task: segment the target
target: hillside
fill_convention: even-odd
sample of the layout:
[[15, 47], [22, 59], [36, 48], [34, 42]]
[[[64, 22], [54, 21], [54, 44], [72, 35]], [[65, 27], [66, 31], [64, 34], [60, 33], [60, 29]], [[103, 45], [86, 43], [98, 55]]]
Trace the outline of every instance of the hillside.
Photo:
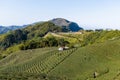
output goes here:
[[0, 61], [0, 72], [0, 77], [2, 77], [1, 75], [5, 75], [1, 72], [6, 72], [9, 73], [9, 72], [13, 73], [13, 74], [17, 72], [20, 73], [24, 73], [21, 75], [25, 75], [25, 73], [32, 73], [36, 74], [41, 73], [48, 74], [48, 76], [51, 76], [64, 78], [74, 80], [113, 80], [120, 79], [120, 70], [119, 66], [120, 59], [119, 61], [120, 55], [120, 48], [119, 50], [120, 44], [120, 40], [118, 39], [114, 40], [112, 40], [101, 43], [95, 43], [95, 44], [84, 47], [75, 48], [68, 50], [63, 51], [61, 52], [57, 51], [57, 48], [52, 48], [38, 49], [32, 50], [22, 51], [12, 54]]
[[[0, 80], [1, 78], [4, 79], [10, 79], [14, 78], [12, 75], [12, 78], [8, 76], [5, 77], [4, 73], [6, 73], [10, 75], [9, 73], [13, 74], [15, 73], [20, 74], [21, 72], [23, 76], [27, 74], [34, 73], [34, 75], [39, 74], [47, 74], [58, 65], [64, 61], [64, 59], [65, 59], [71, 55], [76, 49], [72, 49], [61, 52], [57, 51], [57, 48], [47, 48], [43, 49], [38, 49], [34, 50], [22, 51], [15, 53], [11, 55], [10, 55], [4, 59], [0, 61]], [[62, 78], [62, 76], [54, 76], [53, 74], [53, 77], [59, 77], [63, 79], [61, 79], [59, 80], [63, 80], [64, 77]], [[52, 80], [56, 80], [54, 79], [49, 79]], [[3, 76], [4, 74], [4, 78]], [[25, 80], [27, 80], [26, 78]]]
[[[50, 32], [44, 36], [44, 38], [55, 37], [53, 38], [60, 39], [64, 39], [64, 40], [69, 42], [71, 44], [80, 44], [78, 39], [76, 38], [78, 37], [74, 37], [70, 36], [66, 33], [68, 35], [63, 35], [60, 33], [54, 33]], [[79, 38], [82, 39], [84, 39], [80, 37], [83, 35], [79, 35]], [[63, 33], [64, 33], [64, 32], [63, 31]]]
[[[120, 48], [119, 50], [120, 44], [119, 45], [120, 41], [120, 40], [115, 40], [113, 41], [106, 41], [108, 42], [94, 44], [90, 46], [85, 46], [87, 47], [80, 48], [76, 51], [68, 58], [62, 63], [49, 73], [51, 74], [49, 75], [55, 75], [66, 76], [73, 79], [74, 80], [119, 80], [120, 78], [120, 70], [119, 65], [120, 67], [119, 63], [120, 61], [119, 57], [120, 59]], [[96, 73], [96, 76], [93, 74]]]

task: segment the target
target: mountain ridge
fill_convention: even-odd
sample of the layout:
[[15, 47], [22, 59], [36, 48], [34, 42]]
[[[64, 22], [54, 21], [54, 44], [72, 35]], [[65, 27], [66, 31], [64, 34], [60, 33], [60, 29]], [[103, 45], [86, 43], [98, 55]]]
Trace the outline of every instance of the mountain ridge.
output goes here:
[[64, 30], [64, 32], [73, 31], [71, 32], [76, 32], [82, 29], [84, 29], [77, 24], [77, 23], [70, 21], [66, 20], [68, 19], [60, 18], [55, 18], [47, 21], [41, 21], [29, 24], [20, 26], [18, 25], [4, 26], [0, 26], [0, 34], [3, 34], [8, 32], [11, 31], [18, 29], [21, 29], [26, 27], [30, 25], [33, 25], [41, 23], [48, 22], [49, 21], [58, 26], [61, 26]]

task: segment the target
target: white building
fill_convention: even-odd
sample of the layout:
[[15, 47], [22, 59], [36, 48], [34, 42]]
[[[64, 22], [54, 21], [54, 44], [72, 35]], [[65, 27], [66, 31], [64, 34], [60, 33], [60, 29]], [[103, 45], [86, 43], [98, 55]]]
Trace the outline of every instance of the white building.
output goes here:
[[61, 47], [57, 50], [62, 51], [65, 49], [62, 47]]

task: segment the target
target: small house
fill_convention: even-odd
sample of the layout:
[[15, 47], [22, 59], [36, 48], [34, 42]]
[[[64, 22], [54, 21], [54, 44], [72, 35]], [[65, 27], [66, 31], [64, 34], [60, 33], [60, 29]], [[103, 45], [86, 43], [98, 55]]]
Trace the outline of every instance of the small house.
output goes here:
[[60, 47], [58, 50], [61, 51], [69, 49], [69, 47], [65, 46]]
[[61, 47], [57, 50], [62, 51], [65, 49], [62, 47]]

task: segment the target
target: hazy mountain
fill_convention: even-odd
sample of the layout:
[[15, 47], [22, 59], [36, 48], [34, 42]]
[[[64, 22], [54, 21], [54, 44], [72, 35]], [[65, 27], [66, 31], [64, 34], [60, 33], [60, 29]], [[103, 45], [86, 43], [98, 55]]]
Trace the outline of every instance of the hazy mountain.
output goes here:
[[28, 25], [18, 26], [12, 25], [14, 26], [0, 26], [0, 34], [3, 34], [10, 31], [18, 29], [24, 28]]
[[21, 29], [19, 28], [24, 28], [28, 25], [25, 25], [21, 26], [9, 26], [8, 28], [12, 30]]
[[0, 34], [6, 33], [6, 32], [10, 30], [11, 29], [9, 29], [6, 27], [0, 26]]
[[62, 28], [63, 28], [68, 31], [68, 30], [71, 31], [75, 32], [81, 30], [82, 29], [84, 29], [77, 24], [77, 23], [69, 21], [65, 19], [61, 18], [56, 18], [49, 21], [51, 21], [51, 22], [58, 26], [62, 26]]

